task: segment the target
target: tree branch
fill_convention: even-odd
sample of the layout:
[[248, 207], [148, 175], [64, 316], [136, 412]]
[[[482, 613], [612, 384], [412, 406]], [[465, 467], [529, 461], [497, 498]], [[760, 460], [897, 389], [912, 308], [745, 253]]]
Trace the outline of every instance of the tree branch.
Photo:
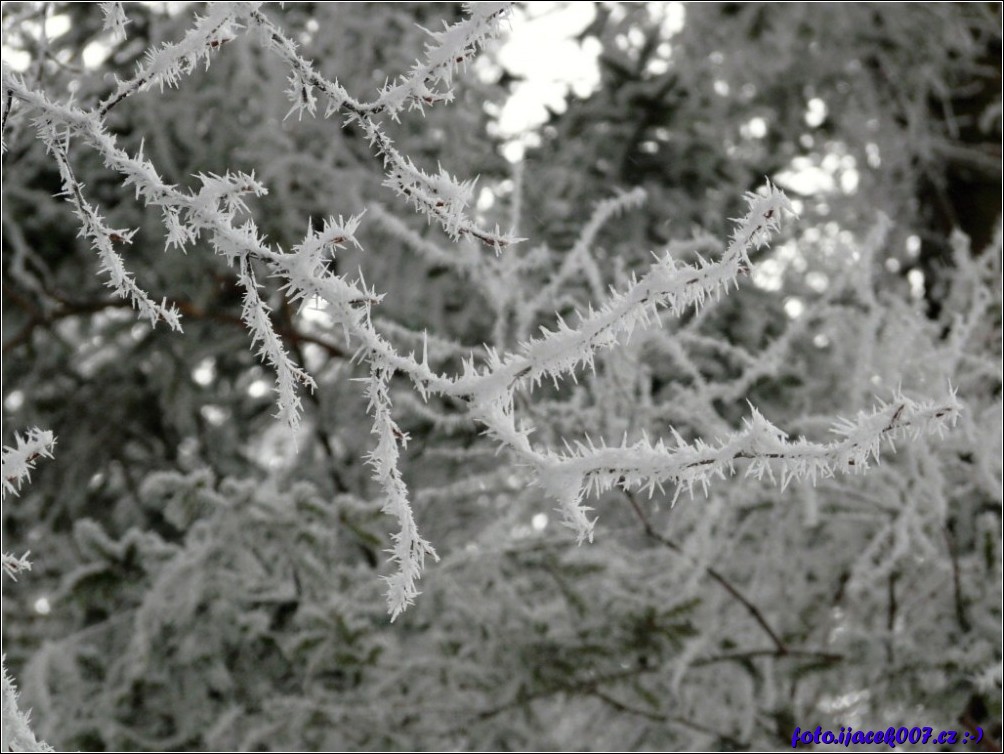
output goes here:
[[[705, 571], [709, 577], [717, 583], [734, 599], [739, 602], [770, 639], [774, 646], [773, 650], [755, 650], [719, 656], [694, 663], [696, 665], [721, 661], [745, 659], [764, 656], [785, 657], [806, 657], [831, 662], [837, 662], [843, 659], [843, 655], [824, 651], [789, 648], [758, 607], [751, 601], [719, 571], [709, 566], [705, 566]], [[686, 555], [682, 548], [673, 541], [657, 532], [634, 495], [630, 490], [622, 490], [635, 515], [641, 523], [646, 535], [677, 554]]]

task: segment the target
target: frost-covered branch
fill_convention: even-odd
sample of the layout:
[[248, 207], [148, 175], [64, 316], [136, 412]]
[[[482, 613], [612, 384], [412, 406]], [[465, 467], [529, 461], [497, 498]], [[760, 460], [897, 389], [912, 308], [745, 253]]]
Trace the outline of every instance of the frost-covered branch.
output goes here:
[[956, 422], [963, 409], [953, 391], [942, 401], [916, 402], [902, 395], [869, 413], [862, 412], [853, 420], [842, 420], [832, 428], [842, 439], [826, 443], [815, 443], [802, 438], [794, 441], [754, 409], [743, 430], [715, 444], [699, 440], [688, 444], [677, 434], [673, 448], [662, 440], [653, 443], [647, 440], [616, 447], [579, 442], [564, 455], [555, 454], [545, 476], [562, 479], [562, 512], [566, 514], [566, 522], [580, 530], [582, 516], [577, 511], [584, 495], [602, 493], [616, 486], [627, 488], [647, 488], [650, 494], [667, 483], [676, 485], [674, 501], [684, 489], [693, 496], [695, 486], [707, 493], [712, 482], [734, 474], [736, 461], [748, 461], [745, 475], [760, 479], [766, 476], [784, 489], [793, 480], [815, 481], [842, 473], [864, 473], [873, 461], [878, 462], [882, 442], [893, 444], [896, 439], [906, 437], [917, 439], [926, 434], [941, 435]]
[[600, 230], [614, 217], [643, 205], [647, 197], [644, 189], [638, 188], [597, 203], [589, 220], [583, 227], [570, 251], [564, 252], [560, 268], [529, 302], [519, 308], [517, 315], [519, 319], [518, 334], [525, 339], [532, 321], [548, 307], [553, 307], [553, 301], [572, 276], [578, 274], [585, 274], [595, 300], [599, 300], [607, 293], [602, 283], [601, 274], [590, 252]]
[[478, 397], [504, 396], [518, 383], [535, 384], [546, 378], [557, 380], [580, 367], [591, 368], [596, 351], [609, 348], [628, 339], [634, 330], [658, 322], [656, 315], [659, 308], [666, 308], [678, 315], [690, 307], [702, 305], [707, 299], [719, 296], [737, 283], [737, 275], [750, 269], [749, 252], [766, 244], [772, 232], [778, 230], [783, 211], [791, 212], [790, 204], [782, 192], [769, 185], [767, 195], [747, 194], [749, 212], [738, 222], [725, 255], [716, 262], [701, 261], [698, 265], [678, 264], [668, 253], [658, 259], [641, 279], [635, 279], [626, 292], [613, 294], [599, 310], [590, 309], [575, 327], [569, 327], [560, 316], [555, 331], [541, 327], [542, 335], [523, 344], [519, 353], [493, 357], [485, 370], [471, 370], [456, 382], [455, 391]]
[[[0, 463], [0, 473], [3, 477], [2, 497], [6, 498], [7, 493], [17, 494], [22, 483], [30, 478], [30, 473], [39, 458], [51, 458], [55, 440], [52, 432], [33, 428], [23, 436], [15, 434], [15, 445], [3, 447]], [[28, 715], [19, 708], [17, 701], [17, 691], [12, 678], [8, 674], [5, 655], [0, 662], [2, 678], [2, 738], [4, 751], [37, 752], [53, 751], [51, 747], [36, 738], [31, 728]], [[20, 572], [31, 569], [26, 555], [18, 557], [3, 552], [3, 575], [13, 578]]]
[[482, 271], [481, 257], [468, 245], [462, 245], [448, 251], [419, 235], [400, 218], [389, 211], [383, 205], [375, 204], [369, 208], [370, 217], [377, 222], [388, 234], [402, 242], [430, 265], [447, 267], [475, 285], [481, 285], [484, 279], [477, 273]]
[[301, 401], [296, 389], [300, 384], [312, 390], [317, 388], [313, 378], [293, 362], [271, 320], [271, 309], [260, 297], [258, 284], [249, 260], [241, 257], [238, 281], [244, 293], [241, 318], [251, 333], [252, 347], [257, 347], [257, 355], [275, 370], [279, 412], [276, 416], [290, 426], [294, 434], [300, 423]]
[[[404, 108], [423, 110], [425, 106], [453, 101], [452, 84], [453, 74], [462, 65], [472, 59], [478, 48], [491, 38], [498, 36], [513, 4], [509, 2], [475, 2], [465, 4], [466, 18], [452, 25], [445, 25], [442, 32], [426, 31], [435, 41], [426, 46], [426, 60], [416, 62], [411, 71], [396, 82], [385, 86], [376, 100], [368, 102], [355, 99], [339, 83], [328, 80], [316, 71], [311, 62], [298, 55], [296, 44], [277, 26], [257, 9], [249, 14], [251, 19], [266, 36], [273, 50], [282, 57], [292, 70], [291, 85], [287, 91], [296, 112], [306, 110], [312, 114], [317, 102], [312, 90], [316, 86], [329, 100], [329, 106], [337, 110], [343, 107], [349, 112], [362, 116], [389, 115], [396, 120]], [[446, 87], [439, 92], [431, 88], [440, 85]]]
[[384, 184], [418, 211], [439, 223], [447, 234], [455, 241], [465, 237], [474, 238], [498, 252], [519, 240], [499, 230], [482, 228], [468, 216], [468, 211], [473, 195], [475, 181], [460, 181], [440, 167], [438, 174], [430, 174], [417, 167], [411, 159], [399, 151], [374, 116], [385, 112], [395, 119], [406, 105], [413, 108], [453, 99], [449, 88], [435, 92], [429, 87], [450, 84], [453, 70], [468, 59], [485, 39], [498, 33], [501, 21], [509, 11], [510, 3], [475, 3], [467, 6], [471, 17], [432, 35], [437, 43], [428, 47], [426, 61], [417, 63], [410, 74], [397, 84], [385, 88], [378, 99], [370, 104], [355, 99], [339, 84], [326, 78], [314, 69], [313, 64], [298, 54], [296, 44], [260, 11], [251, 12], [250, 17], [260, 30], [267, 45], [291, 70], [289, 93], [293, 106], [290, 112], [315, 114], [317, 107], [316, 89], [327, 101], [324, 117], [331, 117], [340, 112], [346, 113], [346, 124], [356, 123], [360, 126], [375, 154], [382, 158], [386, 176]]
[[[747, 475], [779, 475], [782, 487], [790, 481], [864, 469], [884, 439], [942, 429], [959, 414], [956, 400], [924, 405], [903, 398], [843, 427], [843, 439], [832, 443], [790, 442], [755, 410], [745, 429], [715, 444], [649, 441], [615, 447], [583, 441], [566, 443], [567, 453], [531, 440], [533, 426], [517, 414], [525, 391], [546, 380], [561, 381], [592, 369], [600, 353], [626, 345], [635, 331], [661, 325], [662, 315], [680, 316], [727, 292], [752, 268], [751, 253], [766, 244], [792, 207], [783, 193], [768, 183], [764, 193], [746, 195], [747, 206], [720, 258], [683, 264], [672, 247], [658, 255], [646, 271], [615, 290], [605, 288], [606, 273], [589, 252], [601, 227], [615, 215], [642, 203], [645, 193], [637, 189], [600, 203], [553, 275], [534, 291], [524, 290], [525, 272], [538, 275], [550, 258], [545, 251], [522, 258], [484, 258], [468, 249], [452, 256], [431, 245], [383, 210], [374, 213], [383, 226], [433, 264], [444, 264], [481, 290], [496, 313], [494, 348], [470, 349], [381, 322], [373, 314], [384, 296], [363, 279], [337, 274], [331, 260], [350, 245], [362, 248], [356, 236], [363, 216], [328, 218], [318, 228], [309, 220], [303, 240], [287, 251], [267, 241], [252, 218], [247, 200], [267, 197], [267, 187], [251, 173], [199, 174], [194, 188], [166, 184], [141, 148], [130, 155], [107, 129], [103, 116], [122, 99], [157, 84], [173, 85], [248, 23], [261, 30], [267, 47], [290, 69], [294, 112], [316, 114], [318, 95], [327, 100], [326, 117], [339, 113], [360, 127], [384, 165], [385, 183], [413, 207], [437, 222], [455, 242], [471, 236], [498, 250], [516, 240], [498, 231], [481, 228], [468, 216], [474, 185], [440, 169], [437, 175], [421, 170], [390, 141], [376, 115], [396, 118], [406, 110], [450, 99], [453, 73], [498, 27], [508, 4], [472, 5], [469, 18], [434, 34], [425, 59], [370, 103], [361, 103], [299, 55], [295, 44], [252, 3], [219, 3], [178, 43], [153, 52], [137, 73], [93, 111], [51, 100], [4, 66], [2, 89], [34, 114], [39, 136], [57, 160], [67, 196], [115, 289], [152, 321], [164, 319], [180, 330], [177, 310], [153, 303], [126, 271], [113, 245], [130, 241], [132, 231], [111, 229], [87, 201], [68, 158], [68, 144], [74, 139], [92, 148], [144, 206], [160, 213], [168, 247], [184, 250], [202, 238], [234, 269], [244, 294], [241, 318], [250, 331], [253, 349], [276, 373], [279, 414], [294, 430], [301, 419], [298, 386], [314, 387], [313, 379], [292, 360], [273, 322], [256, 270], [275, 278], [288, 303], [325, 305], [332, 322], [371, 373], [365, 384], [377, 444], [368, 459], [384, 494], [383, 510], [398, 522], [391, 559], [398, 571], [387, 579], [390, 611], [394, 618], [415, 598], [425, 556], [436, 554], [417, 531], [401, 469], [398, 443], [406, 441], [392, 417], [391, 375], [401, 374], [424, 400], [433, 395], [464, 406], [494, 442], [530, 468], [581, 540], [591, 538], [593, 525], [582, 499], [617, 485], [654, 488], [668, 482], [691, 491], [734, 472], [735, 462], [747, 462]], [[730, 349], [745, 371], [734, 382], [709, 387], [678, 341], [666, 347], [698, 386], [702, 401], [735, 396], [778, 361], [789, 341], [781, 339], [765, 358]], [[532, 338], [526, 333], [582, 273], [590, 300], [570, 325], [561, 318]], [[441, 372], [443, 360], [463, 354], [461, 374]], [[510, 315], [520, 344], [506, 351]], [[421, 349], [420, 357], [394, 346], [394, 342]]]
[[182, 331], [178, 309], [164, 300], [158, 304], [138, 285], [115, 248], [115, 244], [130, 244], [135, 231], [128, 229], [115, 229], [108, 227], [100, 213], [84, 197], [84, 185], [78, 182], [70, 165], [65, 139], [60, 136], [54, 127], [44, 124], [40, 129], [41, 138], [58, 165], [63, 185], [63, 194], [73, 207], [75, 214], [81, 225], [80, 236], [86, 238], [98, 254], [101, 272], [108, 276], [107, 285], [119, 296], [131, 302], [135, 309], [153, 325], [164, 320], [173, 330]]
[[111, 32], [113, 36], [120, 39], [126, 37], [126, 26], [128, 23], [128, 19], [125, 14], [122, 2], [101, 2], [100, 6], [104, 19], [103, 30]]
[[121, 150], [96, 116], [69, 105], [56, 105], [40, 93], [30, 90], [11, 72], [4, 68], [4, 86], [22, 101], [29, 101], [45, 115], [39, 119], [39, 136], [57, 159], [69, 199], [82, 223], [82, 232], [97, 248], [116, 292], [128, 296], [152, 321], [163, 319], [180, 331], [180, 318], [175, 308], [153, 303], [126, 271], [111, 243], [128, 241], [133, 231], [107, 229], [101, 216], [86, 201], [66, 156], [65, 137], [57, 132], [54, 123], [58, 123], [83, 139], [101, 154], [106, 166], [124, 176], [124, 184], [134, 188], [138, 197], [148, 206], [160, 209], [167, 234], [166, 245], [183, 248], [197, 240], [202, 232], [207, 232], [215, 251], [238, 267], [239, 279], [245, 291], [245, 302], [242, 317], [251, 331], [253, 344], [261, 344], [261, 357], [277, 370], [276, 380], [280, 414], [295, 429], [299, 421], [300, 402], [295, 392], [296, 384], [313, 387], [313, 380], [292, 361], [271, 324], [268, 307], [261, 299], [247, 259], [273, 256], [259, 236], [255, 224], [249, 220], [237, 227], [237, 216], [248, 212], [244, 197], [250, 194], [263, 196], [267, 190], [251, 175], [199, 175], [202, 186], [198, 191], [185, 192], [163, 182], [154, 166], [141, 153], [134, 157]]
[[15, 435], [15, 446], [5, 446], [2, 451], [2, 461], [0, 461], [0, 471], [3, 477], [3, 498], [9, 493], [16, 494], [22, 482], [30, 478], [30, 472], [34, 469], [35, 463], [39, 458], [51, 458], [55, 440], [52, 432], [35, 428], [28, 431], [25, 436]]
[[409, 437], [398, 428], [391, 414], [391, 403], [388, 384], [393, 372], [377, 361], [373, 362], [370, 377], [367, 381], [366, 393], [374, 420], [372, 433], [378, 437], [376, 448], [368, 454], [367, 461], [373, 468], [375, 478], [383, 489], [385, 496], [383, 512], [396, 518], [399, 526], [399, 532], [393, 535], [394, 546], [391, 550], [391, 561], [397, 565], [397, 573], [385, 578], [388, 584], [388, 605], [392, 621], [410, 605], [419, 593], [415, 584], [423, 572], [425, 555], [438, 559], [432, 546], [419, 535], [408, 498], [408, 491], [400, 473], [398, 444], [405, 446]]
[[6, 655], [0, 663], [0, 672], [2, 672], [2, 738], [4, 750], [11, 752], [49, 752], [54, 750], [47, 744], [37, 739], [31, 728], [28, 714], [20, 710], [18, 704], [18, 693], [12, 678], [8, 674], [6, 666]]
[[490, 39], [497, 36], [512, 7], [512, 2], [466, 2], [464, 8], [469, 17], [451, 25], [444, 24], [444, 29], [438, 32], [427, 31], [434, 41], [426, 45], [425, 59], [416, 62], [409, 73], [383, 88], [377, 100], [360, 108], [369, 113], [384, 112], [396, 120], [404, 108], [423, 110], [426, 105], [453, 102], [452, 80], [456, 70], [471, 60], [479, 49]]
[[[4, 446], [0, 463], [0, 473], [3, 477], [2, 498], [6, 499], [7, 493], [17, 495], [23, 482], [28, 481], [38, 459], [43, 458], [51, 458], [55, 440], [53, 432], [32, 428], [23, 436], [15, 434], [14, 446]], [[30, 570], [31, 564], [26, 555], [19, 557], [3, 552], [3, 571], [6, 576], [13, 578], [22, 571]]]
[[[157, 85], [175, 87], [183, 76], [190, 75], [202, 60], [208, 69], [210, 56], [221, 47], [235, 38], [247, 16], [259, 9], [261, 2], [218, 2], [207, 5], [207, 16], [197, 20], [195, 25], [178, 43], [168, 43], [156, 50], [150, 50], [134, 76], [126, 81], [117, 80], [115, 90], [104, 99], [95, 111], [101, 119], [113, 108], [128, 97]], [[101, 4], [105, 17], [105, 28], [124, 36], [126, 19], [120, 3], [109, 2]]]

